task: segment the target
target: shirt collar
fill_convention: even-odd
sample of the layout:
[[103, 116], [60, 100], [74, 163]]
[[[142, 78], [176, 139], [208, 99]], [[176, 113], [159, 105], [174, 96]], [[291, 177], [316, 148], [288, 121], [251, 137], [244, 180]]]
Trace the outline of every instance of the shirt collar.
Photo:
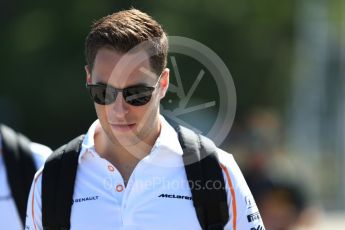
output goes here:
[[182, 155], [182, 149], [180, 146], [179, 140], [178, 139], [178, 135], [174, 128], [168, 123], [164, 117], [160, 115], [161, 127], [160, 135], [158, 137], [151, 151], [151, 152], [155, 152], [156, 150], [161, 151], [168, 151], [175, 154]]
[[95, 152], [94, 137], [95, 130], [97, 126], [98, 124], [99, 126], [99, 121], [97, 118], [97, 120], [93, 122], [85, 136], [82, 143], [82, 147], [80, 152], [78, 162], [81, 163], [83, 158], [85, 158], [87, 154], [95, 155], [96, 151]]
[[[154, 144], [153, 148], [151, 150], [150, 155], [166, 152], [173, 153], [178, 155], [182, 155], [183, 153], [182, 149], [179, 143], [177, 132], [175, 130], [165, 119], [162, 115], [160, 115], [161, 127], [160, 133]], [[93, 122], [84, 138], [82, 144], [82, 148], [79, 157], [78, 162], [81, 163], [83, 159], [87, 157], [87, 155], [91, 155], [93, 157], [100, 157], [98, 153], [95, 151], [94, 138], [95, 130], [100, 121], [98, 119]]]

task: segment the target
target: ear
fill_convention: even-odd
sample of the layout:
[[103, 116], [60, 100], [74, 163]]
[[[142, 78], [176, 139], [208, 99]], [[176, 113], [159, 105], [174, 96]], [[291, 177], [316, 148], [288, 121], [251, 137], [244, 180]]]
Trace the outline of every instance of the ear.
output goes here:
[[91, 71], [89, 66], [87, 65], [84, 66], [86, 73], [86, 83], [91, 84], [92, 82], [91, 75]]
[[160, 99], [164, 98], [168, 89], [169, 85], [169, 80], [170, 70], [167, 68], [165, 68], [162, 73], [162, 74], [160, 82]]

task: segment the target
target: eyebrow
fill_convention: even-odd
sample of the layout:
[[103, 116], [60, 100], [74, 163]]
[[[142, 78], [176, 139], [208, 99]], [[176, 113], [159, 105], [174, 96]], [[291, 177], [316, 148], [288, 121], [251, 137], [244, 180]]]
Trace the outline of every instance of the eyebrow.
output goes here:
[[94, 84], [98, 85], [107, 86], [118, 89], [122, 89], [138, 86], [145, 86], [150, 87], [152, 86], [148, 84], [143, 82], [141, 83], [129, 85], [123, 88], [119, 88], [112, 86], [112, 85], [101, 82], [97, 82]]

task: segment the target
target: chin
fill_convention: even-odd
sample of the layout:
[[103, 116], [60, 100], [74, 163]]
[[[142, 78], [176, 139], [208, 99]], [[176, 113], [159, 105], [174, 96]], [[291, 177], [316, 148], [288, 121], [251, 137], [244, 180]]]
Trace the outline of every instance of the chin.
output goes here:
[[117, 145], [126, 146], [131, 147], [129, 146], [133, 146], [141, 142], [142, 140], [136, 135], [132, 133], [133, 134], [125, 135], [117, 135], [113, 134], [112, 142]]

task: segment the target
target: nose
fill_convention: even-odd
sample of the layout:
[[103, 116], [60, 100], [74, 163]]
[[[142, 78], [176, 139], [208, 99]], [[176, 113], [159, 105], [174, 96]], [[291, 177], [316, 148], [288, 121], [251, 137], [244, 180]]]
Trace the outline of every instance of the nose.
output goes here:
[[119, 92], [116, 97], [116, 100], [112, 103], [106, 106], [107, 113], [109, 117], [113, 117], [114, 116], [120, 118], [124, 118], [128, 112], [129, 111], [128, 108], [129, 108], [128, 104], [124, 100], [122, 92]]

